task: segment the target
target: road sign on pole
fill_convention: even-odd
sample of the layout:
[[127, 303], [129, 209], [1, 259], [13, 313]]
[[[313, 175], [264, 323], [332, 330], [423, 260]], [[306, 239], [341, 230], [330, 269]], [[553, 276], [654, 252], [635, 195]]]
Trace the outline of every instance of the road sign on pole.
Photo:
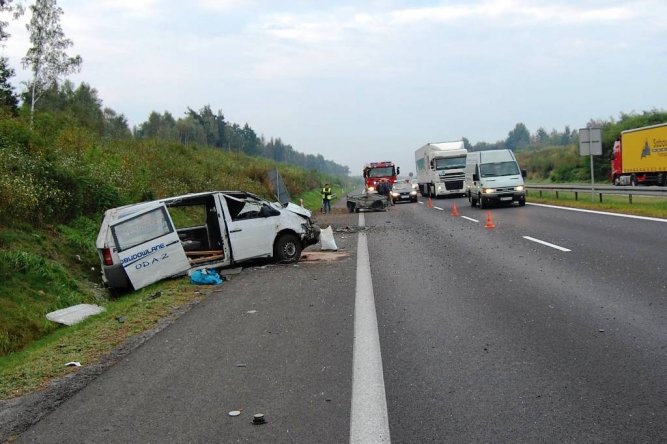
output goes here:
[[583, 156], [590, 155], [591, 185], [591, 199], [594, 200], [594, 172], [593, 155], [602, 155], [601, 130], [600, 128], [583, 128], [579, 130], [579, 147], [580, 155]]
[[591, 155], [602, 155], [601, 130], [600, 128], [584, 128], [579, 130], [579, 147], [580, 155], [584, 156]]

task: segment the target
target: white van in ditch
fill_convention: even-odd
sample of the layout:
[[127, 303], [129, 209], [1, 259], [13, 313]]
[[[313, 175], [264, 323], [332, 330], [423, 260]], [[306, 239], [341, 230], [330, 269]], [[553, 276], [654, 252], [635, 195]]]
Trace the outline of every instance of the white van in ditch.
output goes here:
[[312, 223], [310, 211], [291, 203], [284, 205], [270, 202], [250, 193], [238, 191], [221, 191], [190, 194], [106, 210], [96, 244], [101, 263], [103, 281], [111, 288], [132, 287], [136, 290], [162, 279], [180, 274], [197, 267], [224, 267], [259, 258], [273, 258], [280, 262], [296, 262], [300, 257], [302, 249], [319, 241], [320, 228]]
[[518, 202], [519, 206], [524, 206], [526, 201], [525, 185], [523, 180], [526, 176], [526, 170], [521, 170], [512, 151], [507, 149], [494, 150], [471, 152], [467, 155], [465, 171], [465, 190], [471, 206], [479, 205], [479, 208], [484, 208], [493, 203], [497, 204]]

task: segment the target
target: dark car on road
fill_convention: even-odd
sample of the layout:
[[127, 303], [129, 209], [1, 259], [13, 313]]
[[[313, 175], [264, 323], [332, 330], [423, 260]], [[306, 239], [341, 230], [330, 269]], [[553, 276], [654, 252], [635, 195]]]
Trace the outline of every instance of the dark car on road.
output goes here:
[[412, 184], [408, 182], [396, 182], [393, 187], [391, 194], [394, 202], [400, 202], [404, 201], [413, 202], [417, 202], [417, 190], [413, 189]]

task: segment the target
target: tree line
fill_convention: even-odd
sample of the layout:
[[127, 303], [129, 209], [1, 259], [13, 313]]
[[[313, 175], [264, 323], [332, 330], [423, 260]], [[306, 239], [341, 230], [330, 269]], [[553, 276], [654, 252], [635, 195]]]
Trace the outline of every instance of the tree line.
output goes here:
[[[37, 0], [29, 7], [31, 18], [27, 28], [29, 32], [31, 45], [22, 61], [23, 67], [30, 70], [32, 77], [18, 94], [9, 81], [16, 74], [6, 57], [0, 57], [0, 116], [30, 119], [30, 127], [41, 126], [42, 131], [47, 126], [66, 123], [89, 129], [103, 138], [117, 138], [154, 139], [160, 141], [179, 142], [187, 146], [208, 146], [231, 152], [261, 157], [298, 166], [327, 175], [349, 176], [349, 168], [326, 159], [321, 155], [305, 154], [297, 151], [279, 138], [266, 139], [258, 135], [248, 123], [241, 125], [226, 120], [221, 110], [214, 112], [208, 104], [197, 110], [188, 107], [183, 116], [176, 119], [170, 112], [151, 112], [146, 121], [131, 129], [124, 115], [104, 106], [95, 89], [84, 82], [77, 86], [62, 78], [81, 69], [82, 59], [77, 55], [71, 56], [66, 51], [74, 44], [65, 35], [59, 23], [63, 12], [55, 0]], [[0, 12], [10, 13], [17, 20], [25, 11], [23, 5], [12, 0], [0, 0]], [[11, 36], [7, 32], [7, 22], [0, 21], [0, 46]]]

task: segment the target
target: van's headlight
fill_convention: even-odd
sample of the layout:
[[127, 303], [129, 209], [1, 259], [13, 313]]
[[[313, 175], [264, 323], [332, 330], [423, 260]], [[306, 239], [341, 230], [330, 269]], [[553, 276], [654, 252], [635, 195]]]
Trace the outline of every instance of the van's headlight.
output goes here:
[[484, 194], [488, 194], [495, 193], [496, 191], [495, 189], [491, 188], [484, 188], [483, 191]]
[[522, 185], [520, 185], [516, 187], [515, 190], [518, 191], [522, 191], [524, 190], [524, 186]]

